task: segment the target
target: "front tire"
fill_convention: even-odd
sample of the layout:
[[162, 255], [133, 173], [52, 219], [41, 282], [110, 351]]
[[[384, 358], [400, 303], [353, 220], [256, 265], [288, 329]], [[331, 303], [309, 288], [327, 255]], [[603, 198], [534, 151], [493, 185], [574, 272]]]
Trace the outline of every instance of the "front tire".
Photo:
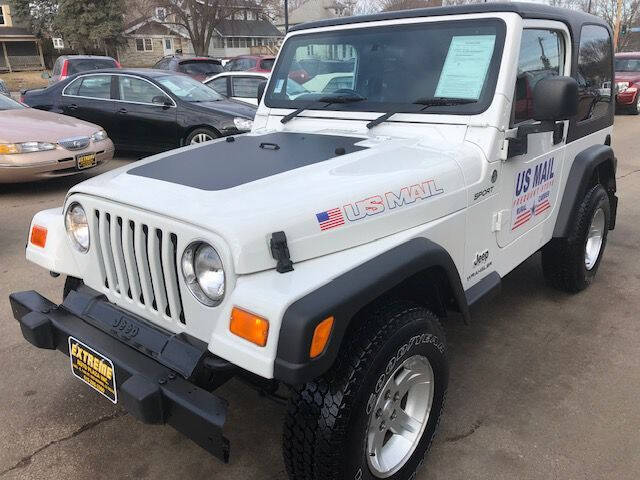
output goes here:
[[191, 145], [203, 143], [216, 139], [218, 136], [216, 132], [211, 129], [205, 128], [197, 128], [188, 135], [185, 141], [185, 145]]
[[576, 293], [585, 289], [592, 281], [596, 274], [605, 250], [610, 221], [610, 205], [608, 195], [602, 185], [596, 184], [585, 196], [578, 209], [569, 237], [554, 239], [545, 246], [542, 251], [542, 266], [546, 282], [554, 288], [571, 293]]
[[401, 480], [413, 478], [432, 442], [444, 405], [448, 381], [448, 366], [444, 331], [433, 312], [409, 302], [393, 301], [374, 308], [361, 316], [359, 325], [345, 339], [339, 355], [330, 371], [320, 378], [296, 388], [289, 402], [283, 436], [284, 462], [291, 480], [349, 479], [367, 480], [382, 478]]

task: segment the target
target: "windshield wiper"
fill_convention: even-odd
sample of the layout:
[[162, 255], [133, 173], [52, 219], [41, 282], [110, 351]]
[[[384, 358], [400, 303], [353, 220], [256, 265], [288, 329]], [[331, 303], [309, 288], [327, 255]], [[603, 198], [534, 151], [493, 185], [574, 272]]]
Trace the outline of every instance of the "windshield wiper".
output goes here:
[[357, 94], [352, 94], [350, 95], [338, 95], [332, 96], [330, 95], [324, 96], [286, 115], [281, 119], [281, 123], [284, 124], [288, 122], [306, 110], [311, 108], [317, 103], [325, 103], [323, 109], [333, 104], [341, 104], [365, 101], [367, 98]]
[[[417, 111], [419, 112], [434, 106], [452, 106], [473, 103], [477, 103], [478, 100], [458, 98], [439, 97], [435, 98], [421, 98], [411, 103], [424, 106]], [[395, 114], [403, 112], [404, 108], [400, 108], [386, 113], [366, 124], [366, 128], [370, 129], [386, 121]]]

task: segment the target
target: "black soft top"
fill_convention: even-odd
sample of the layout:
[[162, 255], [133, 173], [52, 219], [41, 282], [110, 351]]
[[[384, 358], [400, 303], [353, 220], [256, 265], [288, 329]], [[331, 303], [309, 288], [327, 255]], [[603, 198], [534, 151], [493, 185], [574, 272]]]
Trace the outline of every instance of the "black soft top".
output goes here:
[[574, 32], [579, 32], [580, 26], [586, 23], [601, 25], [609, 29], [608, 24], [600, 18], [583, 12], [541, 4], [520, 2], [496, 3], [490, 2], [465, 5], [423, 8], [388, 12], [366, 15], [336, 18], [305, 23], [291, 27], [290, 32], [322, 27], [401, 19], [468, 14], [502, 12], [511, 12], [519, 14], [522, 18], [533, 19], [556, 20], [564, 23]]

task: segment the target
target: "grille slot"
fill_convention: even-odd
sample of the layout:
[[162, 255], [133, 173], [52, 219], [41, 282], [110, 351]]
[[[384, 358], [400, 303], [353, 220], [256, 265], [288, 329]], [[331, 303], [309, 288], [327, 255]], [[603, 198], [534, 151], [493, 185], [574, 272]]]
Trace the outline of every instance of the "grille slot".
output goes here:
[[119, 296], [138, 303], [140, 307], [163, 316], [165, 320], [186, 324], [179, 285], [177, 254], [177, 236], [173, 233], [101, 210], [95, 210], [92, 220], [93, 231], [97, 233], [94, 243], [96, 248], [101, 276], [104, 280], [104, 287]]

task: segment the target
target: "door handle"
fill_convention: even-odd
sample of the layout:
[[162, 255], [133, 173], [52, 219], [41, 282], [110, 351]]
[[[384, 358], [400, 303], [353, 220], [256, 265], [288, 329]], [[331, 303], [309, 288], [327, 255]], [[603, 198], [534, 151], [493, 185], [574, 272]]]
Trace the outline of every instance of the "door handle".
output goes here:
[[120, 114], [126, 114], [128, 113], [127, 109], [123, 108], [119, 109], [117, 113]]

